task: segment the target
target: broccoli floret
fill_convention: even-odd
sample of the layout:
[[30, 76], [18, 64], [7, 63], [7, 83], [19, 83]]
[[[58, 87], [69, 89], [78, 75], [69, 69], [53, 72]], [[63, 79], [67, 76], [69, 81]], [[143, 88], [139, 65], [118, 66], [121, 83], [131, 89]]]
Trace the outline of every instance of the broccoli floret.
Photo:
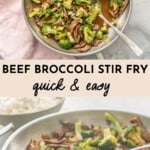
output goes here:
[[101, 10], [99, 6], [96, 6], [91, 12], [89, 16], [86, 18], [86, 22], [90, 24], [92, 24], [96, 19], [99, 14], [100, 14]]
[[56, 31], [57, 32], [64, 31], [64, 26], [54, 26], [54, 28]]
[[110, 7], [115, 11], [116, 10], [121, 6], [124, 4], [124, 0], [110, 0], [109, 3]]
[[67, 32], [63, 31], [61, 32], [57, 32], [55, 36], [55, 39], [58, 40], [66, 38], [67, 34]]
[[98, 146], [102, 139], [103, 138], [99, 136], [95, 138], [96, 139], [90, 138], [88, 139], [87, 142], [90, 146], [98, 147]]
[[96, 31], [92, 31], [89, 27], [84, 27], [83, 32], [84, 36], [84, 40], [85, 42], [90, 44], [91, 43], [93, 42], [96, 35]]
[[121, 135], [120, 140], [121, 143], [130, 148], [142, 145], [144, 144], [144, 142], [141, 136], [141, 130], [138, 126], [137, 128], [137, 125], [132, 125], [134, 126], [130, 126], [124, 129]]
[[55, 35], [57, 33], [56, 29], [53, 28], [53, 27], [46, 25], [44, 27], [43, 25], [42, 31], [41, 29], [42, 34], [47, 35], [51, 35], [49, 34]]
[[54, 35], [54, 36], [56, 40], [65, 39], [63, 38], [67, 37], [67, 32], [65, 31], [63, 26], [56, 26], [52, 27], [48, 25], [45, 25], [42, 29], [42, 33], [45, 35]]
[[76, 16], [79, 17], [87, 17], [88, 15], [87, 11], [83, 8], [81, 6], [77, 11]]
[[34, 3], [39, 4], [41, 3], [41, 0], [32, 0]]
[[80, 29], [82, 31], [83, 31], [85, 27], [89, 27], [87, 28], [92, 29], [92, 26], [89, 24], [85, 24], [81, 26]]
[[82, 137], [83, 139], [86, 138], [92, 137], [94, 133], [93, 132], [92, 130], [86, 130], [82, 129], [82, 125], [81, 122], [77, 122], [75, 125], [75, 131], [77, 135], [79, 133]]
[[104, 128], [103, 134], [104, 136], [102, 140], [99, 144], [100, 145], [98, 145], [100, 150], [115, 150], [115, 149], [117, 145], [117, 138], [115, 136], [113, 131], [109, 128], [105, 129]]
[[29, 17], [31, 18], [35, 16], [42, 17], [43, 13], [40, 9], [41, 8], [34, 8], [30, 14], [29, 12]]
[[59, 45], [61, 48], [68, 49], [69, 49], [73, 47], [73, 43], [68, 39], [62, 39], [59, 41]]
[[89, 0], [75, 0], [75, 2], [78, 6], [79, 5], [82, 3], [86, 3], [84, 4], [90, 5], [91, 3], [91, 1]]
[[67, 9], [71, 9], [72, 8], [72, 4], [73, 0], [64, 0], [63, 2], [63, 6]]
[[117, 0], [118, 5], [121, 6], [124, 4], [124, 0]]
[[119, 143], [120, 143], [125, 146], [129, 148], [133, 148], [136, 147], [136, 144], [132, 141], [128, 139], [125, 139], [121, 137], [119, 139]]
[[102, 40], [103, 38], [103, 33], [100, 29], [98, 32], [97, 30], [96, 37], [97, 39]]
[[122, 127], [120, 123], [115, 117], [108, 113], [106, 113], [105, 112], [104, 117], [113, 124], [114, 128], [119, 135], [122, 131]]
[[85, 142], [81, 142], [79, 145], [78, 150], [95, 150], [97, 148], [90, 146], [87, 142], [86, 140]]

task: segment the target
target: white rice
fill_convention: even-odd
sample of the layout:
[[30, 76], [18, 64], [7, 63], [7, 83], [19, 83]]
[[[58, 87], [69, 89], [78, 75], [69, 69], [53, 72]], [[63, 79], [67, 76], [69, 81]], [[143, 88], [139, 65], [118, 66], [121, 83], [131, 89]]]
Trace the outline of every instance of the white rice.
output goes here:
[[0, 113], [3, 114], [14, 114], [27, 113], [39, 111], [49, 108], [57, 104], [59, 100], [60, 99], [52, 98], [45, 97], [37, 98], [38, 97], [32, 98], [26, 98], [28, 97], [20, 98], [14, 98], [16, 97], [10, 98], [4, 97], [0, 97]]

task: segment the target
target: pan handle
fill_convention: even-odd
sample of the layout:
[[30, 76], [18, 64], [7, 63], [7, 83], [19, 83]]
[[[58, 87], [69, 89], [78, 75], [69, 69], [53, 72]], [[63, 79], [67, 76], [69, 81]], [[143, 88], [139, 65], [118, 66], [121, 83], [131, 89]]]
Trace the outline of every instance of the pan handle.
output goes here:
[[0, 130], [0, 136], [1, 136], [5, 134], [14, 128], [14, 127], [13, 123], [10, 123], [1, 129]]

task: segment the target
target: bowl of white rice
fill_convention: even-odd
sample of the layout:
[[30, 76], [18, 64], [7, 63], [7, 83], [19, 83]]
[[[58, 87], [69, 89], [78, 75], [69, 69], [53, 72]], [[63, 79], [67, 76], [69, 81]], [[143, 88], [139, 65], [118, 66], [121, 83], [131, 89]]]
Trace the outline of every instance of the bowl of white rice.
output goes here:
[[59, 111], [63, 104], [64, 100], [64, 98], [59, 98], [41, 97], [35, 97], [31, 98], [25, 97], [18, 98], [14, 97], [9, 98], [7, 97], [0, 97], [0, 124], [4, 126], [11, 122], [14, 124], [15, 128], [17, 128], [26, 123], [32, 120], [45, 115]]

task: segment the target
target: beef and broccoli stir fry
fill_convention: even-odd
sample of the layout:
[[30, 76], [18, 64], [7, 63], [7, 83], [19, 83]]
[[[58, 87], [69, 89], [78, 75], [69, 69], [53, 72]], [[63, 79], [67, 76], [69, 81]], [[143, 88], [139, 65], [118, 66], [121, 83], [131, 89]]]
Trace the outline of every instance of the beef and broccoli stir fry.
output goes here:
[[[92, 46], [97, 46], [102, 42], [106, 42], [109, 40], [107, 36], [108, 32], [108, 27], [106, 24], [100, 25], [96, 21], [98, 17], [101, 12], [100, 1], [98, 0], [32, 0], [33, 6], [33, 7], [30, 13], [29, 12], [29, 17], [34, 19], [42, 34], [48, 38], [52, 38], [59, 43], [59, 46], [64, 49], [68, 49], [68, 50], [72, 48], [76, 49], [79, 52], [84, 52], [92, 48]], [[109, 8], [109, 12], [113, 18], [117, 18], [124, 10], [128, 4], [128, 0], [107, 0], [108, 2]]]
[[[45, 134], [42, 135], [41, 140], [31, 140], [29, 144], [26, 149], [27, 150], [117, 150], [128, 150], [128, 149], [143, 145], [150, 142], [150, 134], [142, 122], [139, 117], [135, 117], [130, 120], [130, 124], [127, 126], [122, 125], [114, 116], [106, 112], [104, 116], [109, 126], [105, 128], [101, 128], [100, 125], [93, 125], [95, 124], [89, 125], [91, 126], [85, 124], [80, 121], [75, 123], [65, 121], [61, 121], [62, 128], [51, 135]], [[150, 149], [146, 149], [144, 150], [148, 150]]]

